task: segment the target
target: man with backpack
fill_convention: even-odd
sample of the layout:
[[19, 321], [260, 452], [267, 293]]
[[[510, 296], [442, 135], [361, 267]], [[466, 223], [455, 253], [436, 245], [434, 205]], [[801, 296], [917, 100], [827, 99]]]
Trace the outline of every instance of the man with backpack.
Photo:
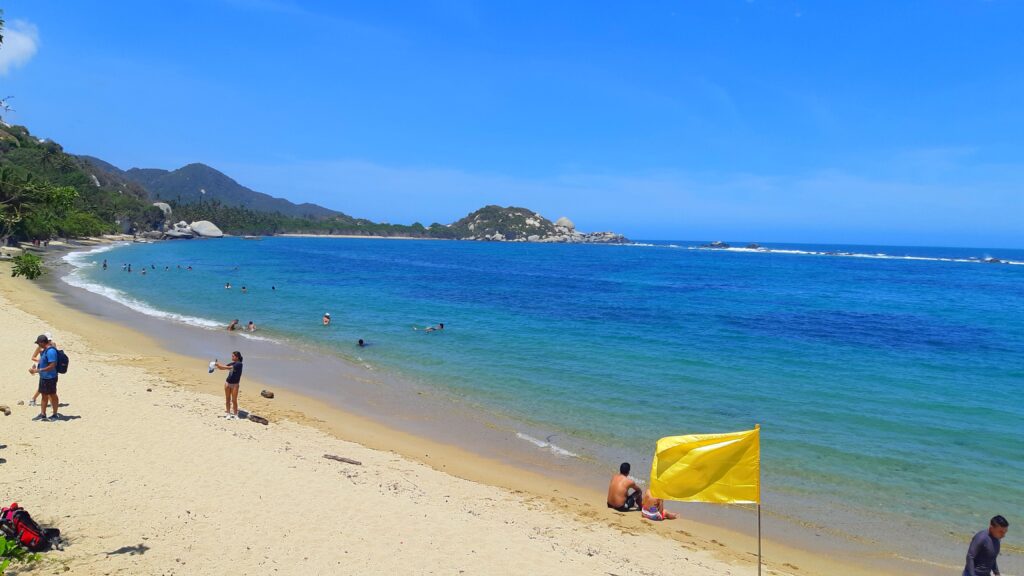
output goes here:
[[59, 354], [47, 335], [39, 335], [36, 341], [37, 346], [42, 348], [37, 365], [29, 370], [30, 374], [39, 374], [39, 392], [42, 397], [40, 405], [41, 413], [32, 420], [46, 420], [46, 407], [49, 402], [52, 406], [52, 416], [48, 419], [57, 421], [60, 417], [58, 413], [59, 399], [57, 394], [58, 364]]

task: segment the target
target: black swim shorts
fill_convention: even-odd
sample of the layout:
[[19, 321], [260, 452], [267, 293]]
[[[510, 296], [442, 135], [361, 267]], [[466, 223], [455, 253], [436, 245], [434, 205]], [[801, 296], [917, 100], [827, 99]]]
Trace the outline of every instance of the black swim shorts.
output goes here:
[[39, 383], [38, 390], [40, 394], [48, 394], [48, 395], [57, 393], [57, 384], [58, 380], [57, 377], [50, 379], [40, 377]]

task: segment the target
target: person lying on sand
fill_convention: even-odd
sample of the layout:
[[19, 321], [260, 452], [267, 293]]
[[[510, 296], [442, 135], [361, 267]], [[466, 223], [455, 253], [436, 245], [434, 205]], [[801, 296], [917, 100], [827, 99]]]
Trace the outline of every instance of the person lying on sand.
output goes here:
[[640, 488], [633, 479], [629, 476], [630, 470], [630, 463], [621, 463], [619, 470], [619, 474], [614, 475], [610, 480], [607, 497], [607, 506], [618, 511], [627, 512], [640, 506], [640, 500], [642, 492]]
[[642, 507], [641, 512], [644, 519], [655, 521], [668, 520], [676, 519], [678, 516], [674, 513], [664, 511], [664, 500], [651, 496], [650, 489], [646, 489], [643, 494]]

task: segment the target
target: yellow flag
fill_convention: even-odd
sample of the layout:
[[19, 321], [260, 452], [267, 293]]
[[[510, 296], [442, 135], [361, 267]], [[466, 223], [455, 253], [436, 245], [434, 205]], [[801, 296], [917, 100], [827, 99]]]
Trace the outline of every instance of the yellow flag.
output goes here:
[[651, 472], [650, 490], [654, 497], [672, 500], [717, 503], [760, 503], [760, 471], [759, 426], [753, 430], [720, 434], [701, 434], [666, 437], [658, 440]]

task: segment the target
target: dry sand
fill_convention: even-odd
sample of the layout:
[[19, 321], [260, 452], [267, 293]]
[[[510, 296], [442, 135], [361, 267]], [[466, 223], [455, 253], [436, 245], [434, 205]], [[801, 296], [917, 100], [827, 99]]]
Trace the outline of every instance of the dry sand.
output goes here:
[[[87, 574], [603, 574], [756, 575], [754, 539], [681, 520], [657, 525], [604, 508], [600, 491], [582, 490], [461, 451], [399, 433], [309, 400], [298, 398], [259, 399], [260, 384], [248, 375], [243, 378], [239, 406], [270, 418], [270, 426], [218, 418], [223, 411], [222, 372], [211, 376], [196, 367], [203, 361], [168, 354], [144, 335], [65, 308], [31, 282], [10, 278], [6, 265], [0, 266], [0, 357], [6, 370], [0, 382], [0, 401], [14, 411], [0, 420], [0, 502], [18, 501], [45, 525], [60, 527], [66, 539], [66, 550], [47, 553], [33, 572]], [[37, 383], [28, 371], [35, 336], [48, 331], [73, 360], [59, 385], [64, 421], [31, 422], [38, 409], [26, 405]], [[881, 572], [848, 566], [768, 541], [765, 574], [876, 574]], [[361, 467], [323, 459], [325, 453], [361, 460]]]

